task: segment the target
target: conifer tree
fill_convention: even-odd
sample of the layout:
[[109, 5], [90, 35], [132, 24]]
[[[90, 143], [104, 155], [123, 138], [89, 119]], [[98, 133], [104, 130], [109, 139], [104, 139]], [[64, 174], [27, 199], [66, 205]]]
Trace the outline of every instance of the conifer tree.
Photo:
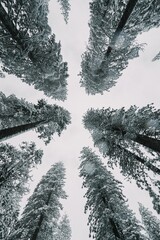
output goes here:
[[58, 225], [57, 231], [53, 239], [58, 240], [71, 240], [71, 229], [69, 220], [67, 215], [65, 214], [62, 218]]
[[142, 219], [142, 221], [149, 236], [149, 239], [152, 240], [159, 240], [160, 238], [160, 220], [153, 215], [153, 213], [146, 208], [141, 204], [139, 204], [140, 208], [139, 208]]
[[89, 148], [85, 147], [82, 151], [81, 154], [80, 175], [83, 179], [83, 187], [87, 188], [86, 196], [87, 200], [85, 207], [85, 212], [89, 211], [88, 223], [90, 226], [90, 234], [93, 235], [96, 240], [132, 240], [145, 239], [141, 231], [141, 227], [138, 221], [132, 211], [128, 207], [126, 200], [122, 192], [122, 186], [120, 182], [115, 179], [111, 173], [105, 167], [102, 163], [99, 157]]
[[[160, 174], [159, 160], [160, 147], [159, 149], [160, 127], [160, 114], [159, 110], [154, 109], [153, 105], [148, 105], [142, 108], [139, 108], [135, 106], [131, 106], [126, 112], [124, 108], [115, 110], [110, 108], [106, 109], [96, 110], [92, 109], [87, 112], [83, 119], [84, 125], [90, 132], [92, 136], [95, 145], [99, 148], [100, 152], [102, 152], [104, 157], [109, 157], [108, 161], [108, 165], [112, 167], [118, 164], [122, 170], [122, 174], [129, 178], [134, 178], [138, 186], [147, 190], [152, 198], [153, 202], [154, 209], [160, 214], [160, 205], [158, 200], [160, 196], [159, 190], [155, 192], [154, 187], [158, 188], [159, 184], [157, 179]], [[148, 154], [145, 152], [148, 151]]]
[[27, 84], [32, 85], [37, 89], [44, 92], [44, 94], [55, 99], [64, 100], [66, 99], [67, 91], [66, 87], [67, 85], [68, 70], [67, 63], [63, 61], [61, 53], [61, 44], [56, 42], [55, 38], [55, 34], [52, 34], [50, 26], [48, 24], [48, 12], [49, 14], [48, 5], [49, 1], [47, 0], [34, 1], [30, 0], [26, 1], [12, 1], [2, 0], [0, 3], [0, 30], [1, 40], [0, 44], [1, 54], [0, 59], [2, 63], [2, 70], [10, 74], [14, 74]]
[[53, 235], [56, 230], [61, 209], [62, 209], [62, 205], [60, 202], [61, 199], [65, 199], [66, 195], [63, 189], [64, 185], [65, 171], [62, 161], [54, 164], [44, 177], [43, 176], [30, 198], [29, 197], [28, 202], [22, 214], [21, 218], [15, 227], [15, 230], [9, 235], [9, 240], [18, 240], [16, 239], [22, 240], [26, 239], [31, 240], [42, 240], [46, 239], [49, 240], [53, 240]]
[[6, 240], [9, 234], [13, 229], [14, 225], [18, 218], [20, 206], [20, 201], [22, 197], [28, 190], [27, 182], [30, 180], [31, 176], [30, 170], [38, 164], [41, 163], [42, 154], [42, 150], [36, 150], [35, 143], [27, 143], [25, 142], [20, 145], [20, 149], [18, 149], [9, 144], [1, 144], [0, 147], [0, 205], [0, 239]]
[[58, 2], [59, 2], [61, 6], [61, 10], [65, 21], [67, 24], [69, 16], [70, 6], [69, 0], [58, 0]]
[[7, 98], [1, 91], [0, 96], [0, 139], [2, 140], [15, 135], [31, 129], [35, 129], [39, 134], [39, 138], [43, 139], [46, 144], [49, 143], [52, 138], [53, 134], [58, 133], [59, 136], [63, 130], [66, 129], [66, 125], [70, 124], [70, 115], [68, 111], [56, 105], [52, 105], [48, 104], [45, 100], [39, 100], [37, 104], [28, 103], [25, 99], [18, 99], [15, 95], [11, 95]]
[[159, 17], [160, 2], [156, 0], [157, 1], [147, 0], [144, 4], [144, 0], [121, 0], [117, 1], [101, 0], [103, 1], [95, 0], [90, 3], [90, 20], [89, 24], [90, 30], [90, 34], [87, 48], [82, 56], [81, 69], [81, 86], [86, 88], [85, 89], [88, 94], [104, 93], [102, 92], [107, 91], [112, 87], [115, 86], [117, 80], [122, 74], [122, 72], [128, 65], [129, 60], [139, 56], [139, 51], [144, 48], [144, 44], [137, 44], [136, 39], [137, 35], [154, 27], [160, 27], [160, 15]]

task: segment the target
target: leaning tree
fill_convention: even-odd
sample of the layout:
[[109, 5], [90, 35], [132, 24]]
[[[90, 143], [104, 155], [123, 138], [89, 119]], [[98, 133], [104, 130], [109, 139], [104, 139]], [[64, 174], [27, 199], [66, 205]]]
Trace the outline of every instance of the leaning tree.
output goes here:
[[13, 230], [14, 226], [18, 219], [20, 207], [20, 203], [22, 196], [28, 192], [28, 188], [27, 184], [31, 177], [31, 171], [37, 164], [41, 163], [41, 159], [43, 154], [42, 150], [36, 150], [35, 143], [29, 143], [23, 142], [18, 149], [9, 144], [0, 144], [0, 202], [0, 237], [2, 240], [6, 240], [10, 232]]
[[85, 212], [89, 211], [88, 222], [90, 226], [90, 234], [97, 240], [131, 240], [135, 239], [139, 240], [146, 239], [144, 235], [141, 232], [142, 228], [132, 211], [129, 208], [126, 202], [126, 199], [122, 192], [122, 184], [117, 180], [113, 176], [106, 168], [103, 164], [100, 158], [89, 148], [85, 147], [81, 153], [80, 175], [83, 179], [83, 187], [87, 188], [85, 196], [87, 200], [85, 207]]
[[107, 91], [116, 84], [117, 79], [122, 75], [122, 72], [128, 65], [129, 60], [139, 56], [139, 50], [142, 49], [144, 44], [137, 44], [136, 39], [137, 35], [154, 27], [160, 27], [160, 17], [159, 13], [160, 9], [160, 2], [157, 0], [148, 0], [144, 2], [143, 0], [121, 0], [117, 1], [101, 0], [103, 1], [95, 0], [90, 3], [90, 20], [89, 24], [90, 30], [90, 34], [87, 48], [82, 56], [81, 69], [81, 86], [86, 88], [85, 89], [88, 94], [104, 93], [102, 92]]
[[156, 179], [160, 174], [159, 158], [160, 154], [160, 111], [155, 109], [152, 104], [141, 108], [135, 106], [131, 106], [127, 111], [123, 108], [115, 110], [110, 108], [104, 109], [96, 109], [98, 110], [91, 109], [84, 115], [83, 121], [85, 128], [89, 130], [92, 136], [94, 143], [99, 149], [103, 153], [104, 157], [109, 157], [108, 162], [109, 166], [119, 165], [124, 175], [130, 178], [134, 178], [138, 186], [147, 190], [153, 199], [153, 205], [157, 212], [160, 212], [160, 205], [158, 201], [160, 194], [153, 189], [159, 185], [159, 183]]
[[56, 105], [52, 105], [48, 104], [45, 100], [39, 100], [37, 104], [28, 103], [25, 99], [18, 99], [15, 95], [11, 95], [7, 97], [0, 91], [0, 140], [4, 140], [15, 135], [31, 129], [35, 129], [39, 134], [39, 138], [43, 139], [46, 144], [49, 143], [52, 138], [53, 134], [58, 133], [59, 136], [70, 122], [70, 115], [68, 111]]
[[46, 239], [49, 240], [53, 240], [54, 232], [56, 231], [61, 209], [62, 209], [62, 205], [60, 202], [61, 199], [66, 199], [66, 194], [64, 190], [63, 191], [65, 180], [64, 182], [65, 176], [65, 170], [62, 162], [56, 162], [50, 169], [45, 176], [43, 176], [33, 193], [28, 200], [26, 207], [25, 206], [21, 219], [17, 223], [14, 230], [11, 233], [8, 239], [11, 240], [18, 240], [16, 239], [22, 240], [26, 239], [31, 240], [42, 240]]
[[[10, 74], [14, 74], [27, 84], [32, 85], [37, 89], [43, 91], [47, 96], [61, 100], [65, 100], [67, 92], [66, 88], [67, 84], [68, 70], [67, 63], [63, 61], [61, 53], [61, 46], [60, 42], [57, 43], [55, 39], [55, 34], [52, 34], [50, 26], [48, 24], [48, 15], [49, 11], [48, 7], [49, 1], [31, 1], [33, 0], [25, 1], [12, 1], [2, 0], [0, 3], [0, 30], [1, 40], [0, 44], [1, 54], [0, 58], [2, 65], [2, 70]], [[68, 18], [69, 4], [67, 0], [66, 0], [64, 5], [64, 1], [59, 1], [62, 7], [62, 11], [66, 19]]]

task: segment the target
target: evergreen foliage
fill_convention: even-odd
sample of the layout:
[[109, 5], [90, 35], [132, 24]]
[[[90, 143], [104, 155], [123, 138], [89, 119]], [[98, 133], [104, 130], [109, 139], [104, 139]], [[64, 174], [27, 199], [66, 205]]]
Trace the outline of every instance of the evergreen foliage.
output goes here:
[[37, 164], [41, 163], [41, 159], [43, 154], [42, 150], [36, 150], [35, 143], [27, 143], [25, 142], [20, 145], [20, 149], [16, 149], [16, 148], [9, 144], [0, 144], [0, 202], [0, 240], [6, 240], [9, 234], [12, 230], [18, 218], [20, 205], [20, 201], [23, 195], [28, 192], [28, 188], [27, 183], [31, 178], [31, 172], [30, 174], [31, 169], [35, 167]]
[[99, 157], [89, 148], [85, 147], [82, 151], [81, 154], [80, 175], [83, 179], [83, 187], [87, 188], [86, 196], [87, 200], [85, 207], [85, 212], [89, 211], [88, 223], [90, 226], [90, 234], [97, 240], [122, 240], [145, 239], [141, 232], [141, 228], [142, 228], [133, 213], [128, 207], [126, 200], [122, 192], [122, 184], [114, 178], [112, 174], [106, 168], [102, 163]]
[[65, 22], [67, 23], [68, 21], [69, 16], [70, 6], [69, 0], [58, 0], [58, 1], [61, 6], [61, 10], [64, 17]]
[[154, 216], [152, 212], [151, 212], [141, 204], [139, 204], [140, 208], [139, 208], [143, 223], [148, 234], [149, 235], [149, 239], [152, 240], [159, 240], [160, 238], [160, 220]]
[[22, 240], [26, 239], [31, 240], [42, 240], [46, 239], [49, 240], [53, 240], [53, 237], [55, 230], [56, 232], [58, 220], [60, 216], [60, 212], [62, 208], [62, 204], [60, 202], [61, 199], [66, 199], [66, 194], [63, 189], [64, 186], [65, 170], [62, 162], [57, 162], [50, 169], [45, 176], [44, 175], [29, 199], [27, 204], [22, 214], [21, 218], [15, 227], [15, 230], [9, 235], [9, 240], [18, 240], [16, 239]]
[[95, 146], [97, 146], [104, 157], [109, 157], [108, 164], [111, 167], [118, 164], [120, 166], [122, 174], [130, 179], [134, 178], [138, 186], [147, 190], [152, 198], [153, 200], [154, 209], [160, 214], [160, 208], [159, 199], [160, 195], [159, 182], [157, 179], [160, 174], [159, 158], [160, 148], [160, 111], [155, 109], [152, 105], [148, 105], [142, 108], [139, 108], [135, 106], [131, 106], [126, 112], [124, 108], [115, 110], [110, 108], [97, 110], [92, 109], [88, 110], [83, 119], [84, 125], [89, 131], [91, 133]]
[[46, 144], [47, 144], [51, 141], [52, 137], [55, 133], [61, 134], [61, 133], [66, 127], [70, 122], [70, 116], [69, 112], [61, 107], [54, 105], [47, 104], [47, 103], [44, 99], [39, 100], [37, 104], [28, 103], [25, 99], [18, 99], [15, 95], [11, 95], [7, 97], [0, 91], [0, 139], [4, 139], [13, 135], [18, 134], [24, 131], [35, 128], [35, 129], [39, 134], [39, 138], [43, 139]]
[[57, 231], [56, 234], [55, 234], [53, 239], [58, 240], [71, 240], [71, 229], [69, 220], [67, 215], [65, 214], [62, 218], [58, 225]]
[[62, 61], [61, 48], [61, 44], [56, 42], [55, 35], [51, 33], [51, 29], [48, 24], [48, 4], [49, 0], [35, 0], [37, 1], [28, 0], [27, 3], [23, 0], [19, 1], [12, 1], [2, 0], [0, 3], [0, 29], [1, 41], [0, 43], [1, 55], [0, 59], [2, 63], [2, 70], [10, 74], [14, 74], [27, 84], [32, 85], [37, 89], [43, 91], [45, 95], [60, 100], [66, 100], [67, 90], [66, 88], [67, 84], [68, 70], [67, 63]]
[[81, 69], [81, 86], [86, 88], [85, 89], [88, 94], [104, 93], [102, 92], [107, 91], [112, 87], [115, 86], [117, 80], [122, 74], [122, 72], [128, 65], [129, 60], [139, 56], [139, 51], [143, 48], [144, 44], [138, 44], [135, 39], [136, 39], [137, 35], [154, 27], [160, 27], [160, 17], [159, 13], [160, 7], [160, 2], [157, 0], [154, 1], [148, 0], [144, 3], [144, 1], [130, 0], [111, 1], [107, 0], [93, 0], [90, 4], [90, 23], [89, 21], [90, 32], [89, 41], [86, 50], [82, 56]]

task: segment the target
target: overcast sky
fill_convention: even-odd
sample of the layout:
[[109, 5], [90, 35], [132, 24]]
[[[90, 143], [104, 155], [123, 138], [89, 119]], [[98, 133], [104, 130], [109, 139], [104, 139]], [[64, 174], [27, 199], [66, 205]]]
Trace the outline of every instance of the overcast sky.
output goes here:
[[[123, 75], [119, 78], [117, 85], [103, 95], [88, 96], [83, 88], [80, 88], [78, 73], [80, 72], [80, 67], [81, 55], [84, 51], [88, 40], [89, 32], [88, 24], [89, 18], [89, 7], [88, 0], [75, 0], [71, 1], [71, 9], [68, 26], [66, 25], [60, 12], [59, 5], [53, 0], [50, 3], [50, 12], [49, 21], [54, 33], [56, 34], [56, 40], [61, 41], [62, 47], [63, 59], [68, 62], [69, 66], [68, 91], [68, 98], [64, 103], [47, 98], [40, 92], [13, 76], [8, 76], [4, 79], [0, 79], [0, 88], [7, 96], [14, 93], [19, 98], [24, 98], [31, 102], [37, 102], [38, 99], [43, 98], [47, 99], [49, 103], [55, 103], [64, 107], [71, 112], [72, 124], [62, 133], [61, 137], [54, 137], [54, 140], [46, 147], [43, 142], [37, 138], [37, 135], [33, 130], [13, 138], [8, 141], [14, 145], [18, 145], [23, 141], [35, 141], [38, 148], [42, 148], [44, 151], [43, 164], [36, 170], [34, 170], [34, 177], [31, 186], [31, 193], [37, 183], [50, 167], [54, 163], [60, 160], [64, 162], [66, 169], [66, 190], [69, 197], [64, 203], [64, 210], [70, 218], [72, 230], [72, 240], [89, 240], [88, 234], [87, 217], [83, 214], [85, 201], [83, 197], [85, 190], [81, 189], [82, 182], [78, 175], [79, 156], [83, 146], [89, 146], [94, 147], [88, 131], [83, 128], [82, 121], [82, 117], [88, 108], [94, 107], [95, 108], [109, 107], [118, 108], [125, 106], [127, 108], [134, 104], [141, 107], [149, 103], [154, 103], [157, 108], [160, 108], [159, 94], [160, 86], [160, 61], [152, 62], [152, 58], [160, 51], [160, 29], [153, 29], [145, 33], [138, 37], [138, 41], [147, 43], [145, 50], [141, 52], [140, 57], [130, 61], [128, 68], [123, 71]], [[134, 184], [125, 183], [124, 193], [129, 199], [130, 206], [137, 212], [138, 207], [137, 202], [141, 202], [151, 209], [151, 202], [146, 193], [137, 189]], [[116, 170], [116, 178], [123, 179]], [[22, 200], [24, 205], [27, 197]]]

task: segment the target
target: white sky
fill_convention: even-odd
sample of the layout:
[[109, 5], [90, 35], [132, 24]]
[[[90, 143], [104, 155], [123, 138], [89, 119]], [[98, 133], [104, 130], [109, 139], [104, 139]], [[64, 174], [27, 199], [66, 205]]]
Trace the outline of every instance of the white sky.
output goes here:
[[[24, 98], [31, 102], [35, 102], [41, 98], [47, 99], [49, 103], [55, 103], [62, 106], [71, 112], [72, 124], [62, 133], [61, 137], [54, 137], [54, 140], [46, 147], [42, 141], [37, 138], [37, 135], [33, 130], [15, 137], [7, 141], [14, 145], [18, 145], [23, 141], [35, 141], [38, 148], [42, 148], [44, 151], [43, 163], [38, 169], [33, 171], [34, 175], [31, 186], [32, 192], [37, 183], [50, 167], [54, 163], [60, 160], [64, 162], [66, 169], [66, 190], [69, 197], [64, 203], [64, 210], [68, 215], [70, 219], [72, 230], [72, 240], [89, 240], [88, 233], [87, 216], [83, 214], [85, 201], [83, 197], [85, 190], [81, 190], [82, 181], [78, 176], [79, 156], [83, 146], [89, 146], [94, 147], [88, 131], [83, 128], [82, 121], [82, 117], [89, 107], [97, 108], [108, 107], [119, 108], [123, 106], [129, 107], [134, 104], [141, 107], [149, 103], [154, 103], [157, 108], [160, 108], [159, 94], [160, 84], [159, 75], [160, 77], [160, 61], [151, 62], [152, 58], [160, 51], [160, 29], [153, 29], [148, 32], [143, 34], [138, 38], [139, 42], [145, 42], [148, 44], [145, 48], [145, 52], [141, 52], [140, 57], [130, 61], [129, 67], [124, 71], [122, 76], [118, 81], [117, 85], [103, 95], [88, 96], [83, 88], [80, 88], [79, 82], [80, 78], [77, 76], [80, 71], [80, 67], [81, 55], [84, 51], [88, 40], [89, 32], [88, 24], [89, 18], [89, 7], [88, 0], [71, 0], [71, 9], [68, 26], [65, 24], [59, 9], [59, 5], [54, 1], [50, 1], [50, 18], [49, 16], [50, 25], [56, 35], [56, 39], [61, 41], [64, 61], [67, 61], [69, 66], [68, 91], [68, 98], [64, 103], [47, 98], [40, 92], [13, 76], [8, 76], [4, 79], [0, 79], [0, 88], [7, 96], [14, 93], [19, 98]], [[151, 202], [146, 193], [137, 189], [134, 184], [125, 183], [124, 193], [129, 199], [130, 207], [137, 212], [138, 207], [137, 202], [141, 202], [147, 207], [151, 208]], [[123, 180], [117, 170], [116, 175], [119, 180]], [[23, 200], [23, 207], [26, 202], [27, 195]]]

